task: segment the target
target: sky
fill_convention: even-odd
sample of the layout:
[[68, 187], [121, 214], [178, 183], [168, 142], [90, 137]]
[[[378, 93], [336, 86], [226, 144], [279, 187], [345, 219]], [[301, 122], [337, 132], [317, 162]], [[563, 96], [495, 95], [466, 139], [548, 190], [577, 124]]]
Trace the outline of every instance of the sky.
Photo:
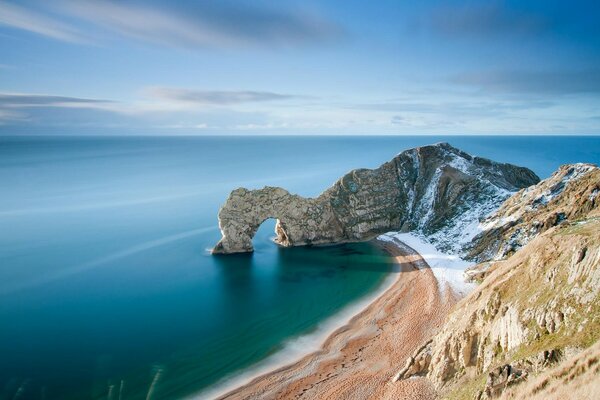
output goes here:
[[304, 0], [252, 1], [64, 0], [42, 1], [0, 1], [0, 135], [43, 134], [170, 135], [327, 134], [600, 134], [600, 1], [402, 1]]

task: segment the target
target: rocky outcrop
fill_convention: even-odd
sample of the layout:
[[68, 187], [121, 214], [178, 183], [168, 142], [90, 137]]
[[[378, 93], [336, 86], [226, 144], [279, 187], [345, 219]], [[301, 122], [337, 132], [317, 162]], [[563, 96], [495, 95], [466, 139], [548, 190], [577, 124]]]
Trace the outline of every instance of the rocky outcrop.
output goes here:
[[284, 189], [276, 187], [266, 187], [258, 190], [237, 189], [232, 192], [219, 213], [219, 223], [223, 237], [213, 249], [213, 253], [228, 253], [249, 252], [253, 251], [252, 239], [261, 224], [268, 218], [275, 218], [277, 221], [275, 229], [277, 243], [284, 246], [335, 242], [343, 233], [342, 228], [334, 215], [333, 210], [325, 197], [311, 199], [291, 194]]
[[576, 220], [586, 215], [600, 203], [600, 170], [595, 165], [581, 163], [562, 166], [549, 178], [536, 185], [523, 189], [510, 198], [495, 212], [486, 218], [480, 225], [483, 232], [476, 236], [468, 246], [469, 250], [467, 258], [482, 262], [491, 259], [496, 260], [506, 258], [522, 247], [532, 239], [547, 230], [561, 223]]
[[437, 335], [409, 359], [395, 379], [399, 380], [417, 376], [427, 376], [441, 393], [449, 396], [460, 392], [464, 398], [496, 398], [528, 378], [551, 367], [563, 359], [595, 343], [600, 337], [600, 199], [597, 195], [600, 182], [600, 169], [587, 164], [562, 166], [551, 178], [518, 193], [505, 202], [497, 212], [483, 223], [496, 225], [475, 238], [473, 247], [481, 258], [492, 257], [471, 270], [474, 277], [483, 283], [456, 306]]
[[551, 368], [547, 368], [542, 374], [524, 385], [519, 385], [509, 388], [502, 393], [501, 399], [553, 400], [576, 399], [600, 399], [600, 342], [598, 342], [588, 349], [571, 357], [567, 358], [559, 364], [554, 364]]
[[501, 394], [508, 388], [526, 380], [528, 374], [526, 370], [518, 369], [509, 364], [507, 364], [497, 368], [488, 374], [484, 390], [475, 397], [478, 399], [489, 399], [498, 397]]
[[223, 237], [214, 248], [212, 253], [252, 252], [252, 238], [263, 221], [269, 218], [276, 218], [276, 242], [283, 246], [293, 246], [335, 243], [366, 240], [392, 230], [419, 232], [428, 236], [439, 248], [457, 251], [462, 243], [469, 241], [476, 232], [467, 228], [495, 209], [515, 191], [539, 182], [539, 178], [528, 169], [472, 156], [445, 143], [406, 150], [376, 169], [359, 169], [351, 171], [316, 198], [305, 198], [292, 194], [281, 188], [271, 187], [255, 190], [237, 189], [232, 192], [219, 212], [219, 224]]

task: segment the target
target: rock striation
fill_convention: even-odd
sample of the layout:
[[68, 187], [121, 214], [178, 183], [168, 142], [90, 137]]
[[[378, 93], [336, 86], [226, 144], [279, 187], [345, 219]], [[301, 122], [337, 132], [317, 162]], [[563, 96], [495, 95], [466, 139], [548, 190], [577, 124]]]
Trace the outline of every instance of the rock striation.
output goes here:
[[598, 183], [598, 167], [592, 164], [580, 163], [562, 166], [550, 177], [536, 185], [523, 189], [509, 199], [496, 211], [487, 217], [480, 225], [482, 233], [476, 236], [468, 247], [468, 258], [478, 261], [483, 261], [491, 259], [502, 259], [514, 253], [535, 237], [549, 229], [565, 221], [574, 220], [587, 214], [597, 204], [600, 193], [600, 187]]
[[240, 189], [233, 190], [218, 214], [222, 237], [212, 251], [216, 254], [253, 252], [252, 239], [259, 227], [266, 219], [273, 218], [277, 220], [275, 231], [277, 243], [283, 246], [295, 246], [363, 241], [389, 231], [414, 231], [428, 236], [438, 247], [459, 252], [461, 244], [467, 242], [478, 232], [467, 229], [495, 209], [514, 192], [539, 182], [539, 178], [529, 169], [472, 156], [446, 143], [408, 149], [376, 169], [356, 169], [346, 174], [331, 187], [315, 198], [304, 198], [277, 187], [267, 187], [256, 190]]
[[525, 398], [515, 389], [530, 377], [543, 373], [563, 362], [570, 366], [568, 359], [600, 340], [600, 195], [600, 169], [590, 164], [564, 165], [551, 177], [514, 195], [483, 223], [485, 230], [474, 238], [470, 252], [483, 261], [474, 268], [481, 285], [457, 305], [438, 334], [411, 357], [395, 377], [396, 381], [416, 376], [426, 376], [444, 396], [483, 399], [507, 396], [512, 393], [511, 398]]

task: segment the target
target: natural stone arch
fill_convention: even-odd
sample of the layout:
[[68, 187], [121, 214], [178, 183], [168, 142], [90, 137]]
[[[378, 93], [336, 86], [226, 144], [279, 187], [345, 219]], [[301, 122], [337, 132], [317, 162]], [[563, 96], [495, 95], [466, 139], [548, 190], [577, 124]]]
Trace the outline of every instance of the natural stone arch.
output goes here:
[[226, 202], [219, 212], [219, 224], [222, 234], [222, 238], [214, 248], [213, 253], [226, 253], [249, 252], [253, 251], [252, 239], [263, 222], [271, 218], [276, 220], [275, 232], [276, 236], [275, 242], [283, 246], [305, 245], [334, 239], [332, 235], [323, 238], [317, 233], [329, 226], [334, 226], [333, 215], [330, 205], [323, 203], [321, 198], [311, 199], [291, 194], [282, 188], [270, 187], [256, 190], [249, 190], [242, 188], [232, 191]]
[[286, 229], [287, 224], [282, 221], [281, 217], [273, 216], [268, 216], [261, 221], [259, 221], [255, 228], [254, 224], [249, 224], [248, 234], [249, 236], [249, 240], [252, 242], [261, 226], [266, 222], [270, 220], [274, 220], [275, 222], [274, 232], [276, 236], [273, 241], [278, 244], [284, 246], [289, 246], [289, 238]]
[[482, 217], [486, 209], [480, 205], [496, 206], [507, 197], [510, 192], [538, 182], [539, 178], [529, 169], [471, 156], [445, 143], [408, 150], [376, 169], [356, 169], [343, 176], [331, 187], [315, 198], [304, 198], [277, 187], [267, 187], [257, 190], [237, 189], [232, 192], [219, 212], [219, 224], [223, 237], [213, 249], [213, 253], [253, 252], [252, 239], [261, 224], [268, 218], [276, 218], [276, 242], [284, 246], [339, 243], [366, 240], [391, 230], [418, 231], [427, 235], [435, 233], [461, 216], [465, 210], [475, 209], [482, 214], [474, 217]]

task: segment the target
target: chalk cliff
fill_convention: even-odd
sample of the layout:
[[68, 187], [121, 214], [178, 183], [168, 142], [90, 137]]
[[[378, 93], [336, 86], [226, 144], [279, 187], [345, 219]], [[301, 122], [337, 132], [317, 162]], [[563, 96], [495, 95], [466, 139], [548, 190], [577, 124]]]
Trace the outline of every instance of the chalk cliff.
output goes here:
[[252, 238], [262, 222], [269, 218], [276, 219], [276, 242], [283, 246], [293, 246], [336, 243], [367, 240], [387, 231], [415, 231], [425, 235], [440, 248], [457, 252], [478, 232], [469, 228], [495, 209], [515, 191], [539, 182], [539, 178], [529, 169], [472, 156], [445, 143], [406, 150], [376, 169], [357, 169], [346, 174], [317, 198], [306, 198], [292, 194], [281, 188], [271, 187], [255, 190], [240, 189], [233, 190], [218, 214], [222, 237], [212, 253], [252, 252]]
[[[427, 376], [444, 398], [486, 399], [502, 396], [509, 398], [571, 398], [560, 387], [569, 383], [572, 391], [583, 393], [599, 389], [598, 344], [589, 353], [579, 353], [600, 340], [600, 169], [590, 164], [576, 164], [562, 166], [554, 175], [538, 184], [518, 192], [482, 223], [484, 231], [474, 238], [470, 251], [473, 256], [483, 261], [468, 272], [472, 279], [482, 283], [457, 305], [438, 334], [411, 357], [394, 379], [400, 380], [415, 376]], [[519, 385], [528, 380], [539, 384]], [[532, 379], [539, 374], [544, 378]]]

